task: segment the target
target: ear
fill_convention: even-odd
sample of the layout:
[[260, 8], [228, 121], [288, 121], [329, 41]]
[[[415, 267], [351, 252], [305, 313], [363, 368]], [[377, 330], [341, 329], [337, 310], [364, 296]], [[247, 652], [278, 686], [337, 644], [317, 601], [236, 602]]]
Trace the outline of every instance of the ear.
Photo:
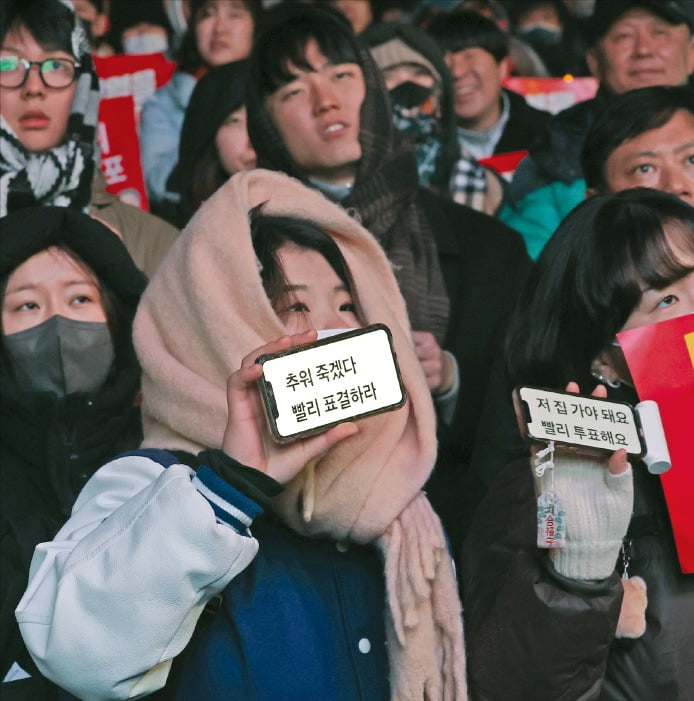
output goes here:
[[500, 62], [498, 66], [499, 70], [500, 80], [502, 83], [510, 76], [511, 72], [511, 62], [510, 57], [506, 56]]
[[688, 69], [688, 74], [694, 73], [694, 35], [692, 35], [689, 40], [689, 43], [687, 51]]
[[586, 63], [589, 70], [592, 76], [599, 80], [601, 76], [600, 65], [600, 61], [597, 55], [597, 49], [591, 48], [586, 52], [585, 57]]

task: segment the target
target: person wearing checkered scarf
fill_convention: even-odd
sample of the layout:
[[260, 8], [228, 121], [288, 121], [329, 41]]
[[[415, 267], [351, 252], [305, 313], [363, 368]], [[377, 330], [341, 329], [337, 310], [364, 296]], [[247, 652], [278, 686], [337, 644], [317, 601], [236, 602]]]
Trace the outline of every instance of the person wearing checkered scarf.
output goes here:
[[[420, 183], [448, 196], [454, 201], [492, 215], [498, 211], [504, 196], [504, 183], [495, 172], [479, 163], [458, 140], [456, 134], [456, 119], [449, 72], [439, 48], [429, 36], [414, 27], [397, 24], [383, 24], [369, 32], [368, 39], [371, 54], [381, 70], [390, 93], [394, 128], [409, 136], [414, 144]], [[417, 76], [428, 76], [431, 86], [424, 85]]]
[[[0, 82], [0, 216], [24, 207], [42, 205], [65, 206], [87, 211], [91, 193], [91, 185], [98, 156], [95, 138], [99, 99], [99, 86], [89, 49], [88, 36], [67, 0], [31, 0], [27, 2], [2, 2], [0, 10], [0, 29], [3, 45], [3, 59]], [[36, 47], [48, 59], [58, 58], [66, 61], [50, 70], [45, 60], [38, 67], [38, 75], [33, 75], [34, 62], [27, 66], [25, 53], [28, 47]], [[64, 134], [59, 133], [60, 110], [71, 94], [72, 98]], [[12, 59], [24, 65], [24, 78], [21, 82], [21, 67], [14, 67]], [[49, 73], [59, 74], [64, 70], [66, 74], [57, 78], [60, 84]], [[27, 99], [27, 93], [33, 94], [34, 100]], [[39, 136], [41, 131], [47, 136], [43, 139]]]

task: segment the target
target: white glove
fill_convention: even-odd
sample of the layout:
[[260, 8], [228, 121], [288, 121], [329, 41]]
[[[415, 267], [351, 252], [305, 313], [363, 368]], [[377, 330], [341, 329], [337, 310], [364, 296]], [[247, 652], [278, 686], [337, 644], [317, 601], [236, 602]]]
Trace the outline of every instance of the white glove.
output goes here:
[[[610, 460], [610, 470], [607, 460], [558, 449], [554, 453], [554, 468], [547, 469], [542, 477], [534, 476], [537, 494], [550, 489], [558, 494], [562, 501], [565, 513], [565, 546], [561, 548], [551, 548], [550, 554], [555, 570], [566, 577], [579, 580], [597, 580], [609, 577], [615, 568], [621, 545], [630, 521], [633, 507], [633, 482], [631, 466], [626, 463], [626, 454], [616, 455]], [[615, 466], [621, 458], [622, 465], [617, 467], [619, 473], [615, 474]]]

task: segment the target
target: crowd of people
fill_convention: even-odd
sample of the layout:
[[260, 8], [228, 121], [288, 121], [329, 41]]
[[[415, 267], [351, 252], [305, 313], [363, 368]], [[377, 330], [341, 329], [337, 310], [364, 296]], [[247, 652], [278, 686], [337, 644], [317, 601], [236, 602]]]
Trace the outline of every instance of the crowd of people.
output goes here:
[[[436, 701], [687, 700], [694, 689], [694, 575], [681, 565], [661, 480], [638, 455], [527, 440], [513, 388], [530, 386], [634, 404], [642, 399], [616, 334], [694, 314], [694, 6], [686, 0], [146, 0], [1, 0], [0, 5], [0, 268], [1, 684], [2, 699], [283, 699]], [[257, 384], [264, 371], [257, 357], [302, 348], [329, 332], [386, 324], [407, 398], [404, 405], [280, 444], [272, 436]], [[150, 211], [143, 211], [107, 191], [97, 140], [99, 83], [94, 56], [164, 53], [176, 66], [170, 80], [145, 101], [133, 139], [138, 142]], [[509, 79], [567, 76], [595, 78], [597, 94], [553, 115], [511, 89]], [[548, 495], [539, 462], [550, 450], [552, 488], [563, 496], [561, 547], [538, 545], [538, 500]], [[519, 161], [511, 175], [498, 165], [510, 154]]]

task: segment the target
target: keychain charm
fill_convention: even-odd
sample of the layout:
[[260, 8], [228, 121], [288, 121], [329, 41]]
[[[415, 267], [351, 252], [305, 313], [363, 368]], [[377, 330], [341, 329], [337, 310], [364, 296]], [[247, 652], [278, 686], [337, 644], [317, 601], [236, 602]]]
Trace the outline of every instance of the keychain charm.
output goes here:
[[562, 501], [557, 493], [553, 491], [543, 491], [538, 498], [537, 507], [537, 546], [546, 549], [565, 547], [565, 512]]
[[[535, 474], [543, 488], [537, 502], [537, 546], [546, 549], [565, 547], [565, 510], [560, 496], [554, 489], [554, 442], [550, 441], [546, 447], [536, 453], [534, 463]], [[546, 473], [549, 469], [550, 483], [549, 488], [544, 487], [546, 480]]]

